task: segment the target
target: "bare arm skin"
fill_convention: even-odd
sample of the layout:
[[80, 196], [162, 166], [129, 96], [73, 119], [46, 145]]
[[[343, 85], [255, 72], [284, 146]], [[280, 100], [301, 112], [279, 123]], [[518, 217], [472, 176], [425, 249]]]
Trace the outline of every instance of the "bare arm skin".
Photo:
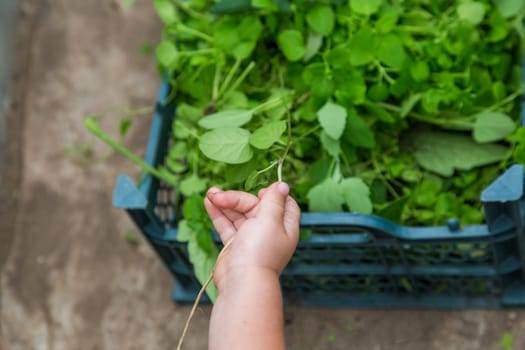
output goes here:
[[235, 239], [218, 261], [214, 274], [214, 280], [219, 292], [211, 317], [209, 336], [209, 348], [213, 350], [260, 349], [285, 349], [282, 296], [278, 277], [292, 256], [298, 242], [300, 211], [295, 201], [288, 195], [289, 191], [288, 185], [284, 183], [275, 183], [269, 187], [260, 191], [258, 197], [244, 192], [236, 191], [222, 191], [216, 188], [210, 189], [205, 200], [205, 206], [224, 244]]

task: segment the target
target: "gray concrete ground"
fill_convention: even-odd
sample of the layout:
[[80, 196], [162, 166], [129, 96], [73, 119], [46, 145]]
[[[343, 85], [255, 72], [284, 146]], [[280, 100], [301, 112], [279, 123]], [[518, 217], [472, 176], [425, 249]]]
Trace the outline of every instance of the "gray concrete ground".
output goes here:
[[9, 104], [10, 94], [9, 96], [11, 77], [10, 77], [13, 54], [13, 43], [16, 13], [16, 0], [4, 0], [0, 2], [0, 172], [2, 171], [4, 156], [3, 147], [4, 149], [5, 129], [5, 113]]
[[[160, 26], [148, 0], [140, 0], [128, 11], [123, 10], [119, 1], [101, 0], [19, 0], [16, 59], [13, 83], [13, 102], [7, 121], [6, 169], [0, 182], [0, 350], [141, 349], [174, 349], [189, 310], [187, 306], [173, 305], [170, 300], [171, 277], [144, 241], [135, 247], [122, 237], [121, 231], [133, 228], [125, 214], [111, 207], [111, 193], [116, 174], [123, 172], [138, 174], [135, 167], [94, 140], [83, 128], [82, 121], [85, 116], [115, 107], [136, 108], [152, 105], [159, 79], [152, 59], [139, 53], [137, 48], [143, 43], [154, 43], [159, 39]], [[286, 331], [289, 349], [421, 350], [452, 350], [503, 349], [499, 342], [505, 332], [512, 333], [516, 349], [525, 349], [525, 312], [517, 310], [493, 311], [474, 310], [459, 312], [432, 311], [334, 310], [293, 308], [286, 310]], [[204, 349], [208, 345], [206, 337], [210, 307], [203, 307], [194, 319], [185, 349]], [[149, 117], [144, 117], [137, 120], [125, 141], [126, 145], [141, 154], [147, 139]], [[71, 152], [71, 147], [90, 143], [92, 152]], [[104, 123], [106, 129], [115, 129], [118, 117]]]

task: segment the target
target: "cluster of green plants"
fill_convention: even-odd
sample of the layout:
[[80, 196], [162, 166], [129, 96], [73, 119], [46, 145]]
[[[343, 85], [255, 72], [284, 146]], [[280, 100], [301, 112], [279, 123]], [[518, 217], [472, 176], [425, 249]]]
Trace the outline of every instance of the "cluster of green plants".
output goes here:
[[[523, 87], [522, 61], [525, 38], [525, 5], [522, 0], [222, 0], [155, 0], [155, 7], [164, 24], [163, 38], [156, 48], [156, 57], [162, 76], [169, 81], [177, 108], [172, 130], [173, 138], [164, 166], [143, 168], [168, 183], [189, 200], [183, 213], [196, 219], [182, 221], [182, 237], [207, 257], [217, 256], [216, 248], [208, 234], [201, 234], [203, 210], [197, 204], [209, 186], [254, 191], [280, 178], [291, 184], [292, 194], [304, 210], [316, 212], [347, 211], [378, 215], [399, 223], [415, 225], [437, 225], [452, 217], [458, 218], [462, 224], [480, 223], [483, 219], [479, 198], [481, 191], [511, 163], [525, 163], [525, 130], [520, 128], [520, 105]], [[86, 124], [93, 130], [97, 128], [92, 119]]]
[[429, 225], [443, 223], [447, 218], [456, 217], [464, 224], [480, 222], [483, 218], [479, 202], [479, 194], [509, 162], [523, 162], [522, 152], [511, 152], [524, 136], [518, 129], [522, 84], [523, 19], [525, 11], [522, 1], [385, 1], [270, 1], [188, 1], [156, 0], [155, 5], [165, 25], [164, 36], [156, 50], [159, 67], [172, 86], [177, 108], [173, 129], [174, 144], [169, 151], [165, 166], [177, 188], [185, 197], [204, 192], [211, 185], [252, 190], [276, 180], [277, 168], [292, 186], [293, 194], [304, 210], [313, 211], [350, 211], [376, 214], [398, 222]]

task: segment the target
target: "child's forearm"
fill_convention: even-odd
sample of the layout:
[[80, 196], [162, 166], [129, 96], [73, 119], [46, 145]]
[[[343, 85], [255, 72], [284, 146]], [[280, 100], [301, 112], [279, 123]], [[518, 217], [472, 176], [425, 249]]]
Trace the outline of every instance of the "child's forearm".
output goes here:
[[241, 271], [236, 275], [228, 278], [219, 288], [219, 295], [213, 308], [210, 324], [209, 341], [209, 349], [213, 350], [260, 349], [269, 349], [276, 350], [285, 349], [282, 296], [278, 276], [275, 272], [268, 270], [252, 270], [250, 271]]

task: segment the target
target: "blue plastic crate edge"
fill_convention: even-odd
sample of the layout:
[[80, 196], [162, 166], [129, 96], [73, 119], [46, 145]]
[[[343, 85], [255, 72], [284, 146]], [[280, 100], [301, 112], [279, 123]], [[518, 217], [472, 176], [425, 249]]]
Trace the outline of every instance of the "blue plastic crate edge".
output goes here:
[[[523, 167], [515, 164], [494, 181], [482, 194], [486, 213], [487, 225], [471, 225], [459, 228], [453, 221], [446, 226], [432, 227], [416, 227], [402, 226], [372, 215], [364, 215], [349, 213], [304, 213], [301, 220], [302, 227], [342, 226], [358, 228], [369, 232], [359, 238], [364, 244], [376, 235], [390, 236], [399, 241], [452, 241], [468, 238], [477, 239], [488, 238], [492, 239], [516, 228], [520, 246], [521, 263], [525, 262], [525, 242], [523, 228], [523, 193]], [[176, 242], [176, 227], [167, 228], [155, 213], [156, 193], [159, 188], [159, 182], [147, 174], [139, 186], [135, 186], [131, 179], [125, 175], [120, 175], [113, 194], [113, 204], [117, 207], [126, 210], [143, 233], [166, 266], [172, 273], [178, 282], [173, 290], [173, 299], [178, 302], [189, 302], [195, 297], [200, 285], [192, 273], [180, 273], [193, 270], [182, 250], [173, 249], [165, 241]], [[497, 297], [493, 295], [477, 296], [470, 302], [456, 295], [422, 296], [403, 296], [385, 293], [373, 296], [332, 292], [312, 292], [305, 294], [285, 295], [287, 303], [307, 306], [364, 307], [381, 307], [454, 308], [477, 307], [496, 308], [506, 306], [525, 306], [525, 288], [519, 283], [515, 283]], [[174, 115], [175, 105], [173, 101], [169, 101], [170, 87], [166, 82], [161, 82], [151, 128], [145, 159], [151, 165], [155, 166], [161, 163], [166, 153], [168, 140]], [[331, 235], [313, 234], [308, 241], [301, 242], [300, 246], [306, 247], [318, 245], [343, 244], [356, 244], [356, 234]]]

